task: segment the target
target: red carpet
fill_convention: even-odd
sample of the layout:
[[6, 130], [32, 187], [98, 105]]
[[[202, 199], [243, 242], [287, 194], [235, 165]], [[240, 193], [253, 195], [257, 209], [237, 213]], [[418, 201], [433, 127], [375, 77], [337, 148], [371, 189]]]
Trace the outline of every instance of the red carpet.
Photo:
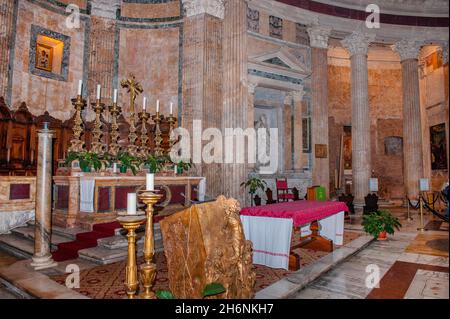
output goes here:
[[114, 230], [121, 227], [120, 223], [116, 222], [111, 222], [109, 223], [97, 224], [93, 226], [93, 231], [89, 232], [80, 233], [76, 235], [76, 240], [71, 242], [62, 243], [58, 244], [58, 249], [54, 252], [52, 254], [55, 261], [59, 262], [78, 258], [78, 251], [83, 249], [95, 247], [97, 246], [97, 240], [101, 238], [109, 237], [114, 236]]

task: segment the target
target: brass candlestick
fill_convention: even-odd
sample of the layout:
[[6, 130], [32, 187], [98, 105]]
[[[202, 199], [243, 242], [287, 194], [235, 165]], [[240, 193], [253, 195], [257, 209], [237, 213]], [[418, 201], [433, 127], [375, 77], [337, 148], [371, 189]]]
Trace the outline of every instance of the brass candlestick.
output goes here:
[[162, 133], [160, 129], [160, 124], [163, 118], [163, 116], [158, 112], [156, 112], [156, 113], [152, 118], [155, 123], [155, 139], [154, 137], [155, 144], [155, 148], [154, 150], [155, 156], [162, 156], [163, 154], [163, 149], [161, 146], [163, 140], [162, 135]]
[[156, 264], [152, 262], [154, 254], [154, 245], [153, 222], [153, 216], [154, 210], [153, 206], [162, 198], [162, 194], [156, 194], [155, 191], [151, 191], [147, 190], [139, 194], [139, 199], [147, 205], [146, 212], [146, 217], [147, 221], [145, 229], [144, 250], [144, 264], [140, 265], [141, 282], [144, 289], [141, 295], [142, 298], [147, 299], [151, 299], [156, 296], [152, 290], [153, 283], [156, 277]]
[[129, 138], [129, 144], [127, 149], [129, 154], [132, 156], [137, 156], [138, 154], [138, 146], [135, 144], [138, 137], [136, 133], [135, 119], [135, 115], [134, 112], [132, 113], [130, 113], [130, 124], [129, 135], [128, 140]]
[[80, 139], [83, 131], [83, 123], [81, 115], [82, 110], [86, 107], [86, 100], [84, 100], [80, 94], [75, 99], [71, 99], [72, 104], [76, 110], [75, 115], [73, 129], [73, 134], [72, 138], [70, 142], [71, 144], [68, 150], [70, 152], [82, 152], [84, 148], [84, 142]]
[[175, 126], [176, 121], [177, 121], [173, 114], [170, 114], [169, 118], [168, 116], [169, 130], [169, 148], [167, 152], [169, 154], [172, 148], [175, 143], [175, 139], [171, 138], [173, 137], [171, 136]]
[[142, 124], [141, 131], [141, 146], [139, 151], [140, 155], [141, 158], [146, 159], [148, 154], [148, 148], [147, 143], [148, 139], [147, 132], [147, 122], [150, 116], [150, 114], [144, 111], [139, 113], [139, 120], [140, 118]]
[[126, 276], [125, 285], [127, 289], [127, 294], [129, 299], [134, 299], [139, 285], [138, 278], [136, 256], [136, 235], [135, 231], [139, 226], [145, 222], [145, 214], [137, 214], [135, 215], [123, 215], [118, 217], [117, 220], [128, 232], [127, 236], [128, 240], [128, 256], [126, 270]]
[[103, 134], [102, 129], [101, 115], [105, 107], [105, 103], [101, 103], [101, 99], [97, 99], [95, 103], [92, 103], [92, 107], [96, 115], [94, 126], [91, 146], [91, 151], [98, 154], [98, 155], [102, 155], [105, 150], [105, 146], [103, 142], [102, 144], [101, 138]]
[[119, 126], [117, 122], [117, 119], [121, 111], [121, 108], [116, 104], [118, 103], [113, 103], [109, 108], [111, 115], [111, 131], [110, 136], [111, 142], [109, 146], [109, 154], [114, 157], [117, 156], [120, 151], [121, 147], [120, 146], [117, 142], [119, 137]]

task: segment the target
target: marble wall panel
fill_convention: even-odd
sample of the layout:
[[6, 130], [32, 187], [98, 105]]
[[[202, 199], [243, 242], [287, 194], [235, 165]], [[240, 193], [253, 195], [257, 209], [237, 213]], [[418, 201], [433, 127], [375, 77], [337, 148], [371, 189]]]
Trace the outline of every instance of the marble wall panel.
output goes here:
[[170, 1], [158, 3], [155, 0], [155, 3], [129, 3], [123, 2], [121, 8], [121, 17], [125, 18], [144, 19], [154, 19], [172, 17], [180, 17], [180, 1]]

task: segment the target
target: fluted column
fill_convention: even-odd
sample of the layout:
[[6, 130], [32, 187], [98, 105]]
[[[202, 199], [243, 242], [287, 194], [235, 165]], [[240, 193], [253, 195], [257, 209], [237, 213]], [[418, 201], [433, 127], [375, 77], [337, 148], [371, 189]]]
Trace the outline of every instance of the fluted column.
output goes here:
[[302, 102], [304, 93], [303, 88], [301, 90], [292, 92], [293, 97], [294, 115], [293, 114], [294, 122], [293, 120], [294, 125], [293, 130], [294, 140], [293, 147], [294, 157], [293, 168], [295, 171], [299, 171], [303, 169], [303, 164], [302, 160], [303, 156], [303, 128], [302, 130], [303, 119], [302, 115], [303, 111], [303, 104]]
[[8, 93], [8, 81], [9, 63], [10, 49], [13, 42], [13, 38], [14, 12], [16, 5], [14, 1], [8, 0], [0, 0], [0, 96], [4, 96], [7, 103], [11, 102], [7, 100]]
[[352, 186], [355, 198], [354, 205], [360, 207], [364, 205], [364, 198], [369, 192], [369, 179], [371, 175], [370, 117], [369, 113], [368, 94], [368, 68], [367, 59], [368, 47], [371, 41], [373, 41], [373, 36], [366, 35], [358, 32], [354, 32], [340, 43], [347, 49], [350, 55], [351, 65], [351, 91], [352, 113], [352, 170], [353, 182]]
[[52, 183], [52, 145], [53, 131], [48, 129], [48, 123], [44, 123], [44, 128], [38, 131], [38, 153], [37, 166], [36, 189], [35, 225], [35, 243], [31, 266], [38, 270], [53, 267], [57, 265], [53, 260], [50, 249], [51, 243], [51, 228], [52, 210], [51, 205]]
[[[222, 36], [223, 2], [219, 0], [182, 0], [185, 11], [183, 43], [183, 102], [182, 127], [188, 130], [193, 137], [193, 120], [201, 120], [203, 130], [210, 127], [221, 128], [222, 104], [221, 79], [217, 74], [221, 74], [222, 52]], [[195, 168], [197, 175], [206, 177], [207, 184], [206, 196], [212, 198], [222, 193], [221, 163], [196, 163]], [[210, 141], [202, 141], [203, 145]], [[201, 143], [199, 140], [193, 143]]]
[[393, 50], [400, 54], [402, 69], [403, 114], [404, 174], [404, 182], [406, 193], [409, 198], [417, 198], [419, 191], [419, 179], [423, 177], [424, 172], [423, 167], [422, 133], [421, 124], [420, 99], [419, 88], [418, 57], [422, 43], [414, 40], [403, 40], [393, 45]]
[[331, 29], [318, 26], [308, 28], [308, 33], [310, 38], [311, 52], [312, 78], [312, 115], [311, 119], [312, 123], [312, 140], [313, 152], [315, 152], [315, 145], [319, 144], [327, 146], [327, 158], [318, 158], [314, 156], [312, 171], [312, 181], [314, 185], [321, 185], [325, 187], [328, 195], [329, 191], [329, 166], [328, 145], [329, 143], [328, 130], [328, 65], [327, 56], [329, 36]]
[[[225, 3], [225, 8], [223, 36], [223, 128], [240, 128], [245, 129], [248, 124], [248, 104], [247, 71], [247, 3], [243, 0], [227, 0]], [[223, 174], [224, 194], [239, 200], [241, 205], [245, 205], [244, 192], [240, 184], [247, 179], [247, 164], [233, 163], [225, 163], [223, 167]], [[234, 146], [236, 146], [236, 139], [234, 139]]]
[[[250, 127], [254, 128], [254, 107], [255, 93], [257, 85], [256, 83], [249, 82], [248, 85], [248, 127]], [[248, 166], [248, 173], [253, 172], [256, 164], [257, 163], [249, 163]]]

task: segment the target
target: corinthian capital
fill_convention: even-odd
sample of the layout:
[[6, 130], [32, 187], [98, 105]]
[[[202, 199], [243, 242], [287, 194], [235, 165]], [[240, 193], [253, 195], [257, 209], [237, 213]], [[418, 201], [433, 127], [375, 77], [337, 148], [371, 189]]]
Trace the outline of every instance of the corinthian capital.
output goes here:
[[185, 12], [185, 16], [189, 17], [205, 13], [216, 17], [222, 19], [224, 18], [224, 0], [182, 0], [183, 5]]
[[328, 48], [328, 40], [331, 32], [331, 28], [317, 25], [316, 26], [312, 26], [307, 28], [307, 30], [310, 40], [310, 45], [311, 47], [320, 48]]
[[391, 46], [392, 49], [400, 55], [401, 61], [411, 59], [418, 59], [419, 54], [421, 47], [424, 44], [420, 41], [408, 39], [404, 39]]
[[351, 57], [352, 56], [356, 54], [360, 54], [367, 55], [368, 51], [368, 48], [371, 42], [373, 42], [375, 38], [375, 34], [365, 34], [361, 32], [354, 32], [348, 36], [341, 41], [341, 43], [345, 49], [346, 48], [349, 52]]

